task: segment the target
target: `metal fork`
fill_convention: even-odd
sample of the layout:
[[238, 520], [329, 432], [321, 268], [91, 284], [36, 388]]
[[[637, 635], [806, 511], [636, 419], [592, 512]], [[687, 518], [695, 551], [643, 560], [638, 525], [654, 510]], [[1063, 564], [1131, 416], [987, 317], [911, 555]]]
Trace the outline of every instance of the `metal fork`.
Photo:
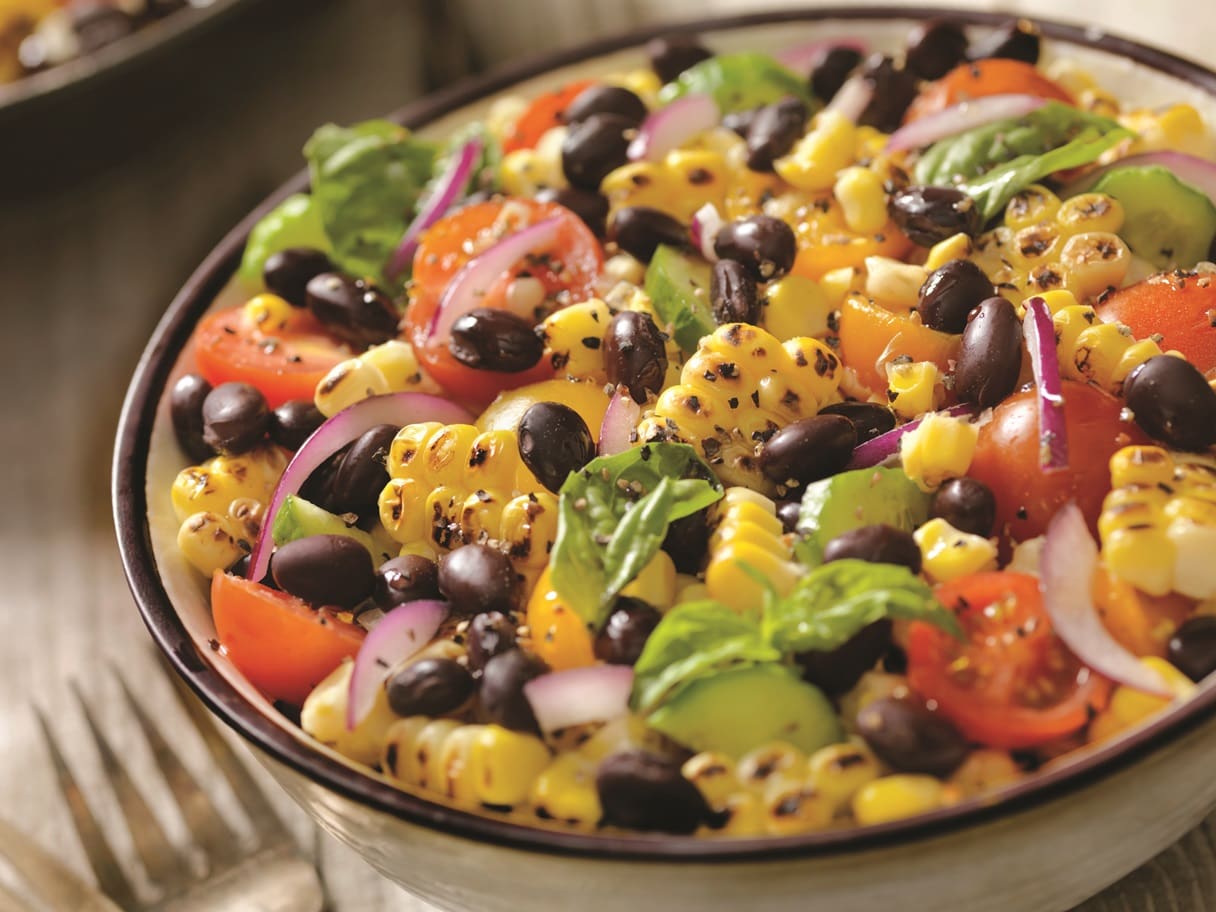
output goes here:
[[92, 710], [75, 684], [71, 685], [98, 751], [103, 769], [152, 890], [137, 888], [119, 863], [67, 763], [43, 713], [35, 707], [62, 793], [70, 810], [78, 836], [102, 891], [122, 909], [152, 912], [159, 910], [241, 910], [245, 912], [317, 912], [324, 906], [324, 894], [316, 869], [301, 855], [291, 835], [241, 761], [223, 739], [201, 705], [175, 674], [170, 674], [181, 703], [254, 828], [256, 843], [246, 848], [132, 694], [121, 673], [112, 668], [124, 698], [143, 735], [193, 840], [186, 852], [173, 845], [101, 729]]

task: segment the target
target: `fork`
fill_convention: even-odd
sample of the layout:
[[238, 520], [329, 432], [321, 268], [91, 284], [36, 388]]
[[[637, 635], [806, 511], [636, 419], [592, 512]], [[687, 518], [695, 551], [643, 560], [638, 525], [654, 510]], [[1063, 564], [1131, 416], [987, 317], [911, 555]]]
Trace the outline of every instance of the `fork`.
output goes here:
[[169, 675], [187, 714], [252, 825], [257, 843], [246, 848], [131, 692], [122, 674], [112, 667], [124, 700], [146, 741], [193, 841], [186, 853], [174, 846], [105, 736], [91, 708], [74, 682], [71, 686], [100, 756], [103, 772], [114, 795], [152, 891], [137, 888], [120, 865], [42, 712], [34, 707], [63, 796], [71, 812], [76, 831], [102, 892], [123, 910], [193, 912], [240, 909], [244, 912], [317, 912], [324, 906], [324, 892], [316, 870], [300, 853], [288, 830], [243, 764], [217, 731], [206, 711], [174, 673]]

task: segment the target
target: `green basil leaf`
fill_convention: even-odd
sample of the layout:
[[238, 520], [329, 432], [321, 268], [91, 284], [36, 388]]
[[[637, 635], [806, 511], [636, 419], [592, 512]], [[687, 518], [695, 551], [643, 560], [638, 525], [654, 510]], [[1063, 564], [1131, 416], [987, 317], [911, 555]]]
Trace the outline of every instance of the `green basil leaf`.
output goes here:
[[793, 95], [803, 100], [814, 109], [814, 100], [806, 81], [781, 65], [770, 55], [757, 52], [742, 52], [713, 56], [688, 68], [674, 81], [664, 86], [658, 98], [663, 105], [689, 94], [707, 94], [712, 96], [724, 114], [754, 108], [773, 103], [788, 95]]
[[309, 247], [329, 253], [332, 248], [312, 198], [305, 194], [293, 194], [265, 215], [252, 229], [246, 244], [239, 270], [240, 279], [250, 284], [261, 286], [265, 262], [273, 254], [289, 247]]

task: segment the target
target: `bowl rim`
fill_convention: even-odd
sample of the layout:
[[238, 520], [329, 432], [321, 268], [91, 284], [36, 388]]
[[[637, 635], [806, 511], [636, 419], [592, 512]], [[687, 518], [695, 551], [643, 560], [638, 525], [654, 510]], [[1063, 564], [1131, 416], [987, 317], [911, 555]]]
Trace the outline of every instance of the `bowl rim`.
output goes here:
[[[158, 575], [147, 516], [146, 473], [155, 414], [174, 363], [200, 317], [234, 274], [248, 233], [257, 220], [287, 196], [307, 188], [307, 171], [300, 171], [278, 189], [227, 234], [188, 279], [159, 322], [140, 359], [126, 395], [117, 429], [111, 491], [120, 555], [129, 586], [150, 633], [175, 670], [213, 712], [240, 735], [281, 764], [348, 799], [379, 812], [451, 835], [512, 848], [603, 860], [669, 862], [753, 862], [826, 855], [891, 846], [970, 827], [1031, 808], [1115, 773], [1200, 726], [1216, 713], [1216, 686], [1201, 686], [1196, 696], [1126, 736], [1004, 789], [995, 798], [972, 800], [911, 818], [883, 824], [789, 836], [712, 839], [645, 834], [604, 835], [549, 829], [449, 806], [400, 789], [315, 750], [251, 704], [209, 664], [182, 624]], [[912, 22], [945, 17], [965, 25], [993, 26], [1019, 16], [1009, 13], [928, 7], [878, 7], [779, 10], [656, 24], [524, 60], [478, 77], [469, 78], [393, 112], [390, 119], [416, 128], [527, 79], [583, 60], [637, 46], [658, 35], [711, 32], [792, 22], [895, 20]], [[1095, 29], [1034, 18], [1045, 37], [1122, 56], [1216, 94], [1216, 73], [1188, 59]]]

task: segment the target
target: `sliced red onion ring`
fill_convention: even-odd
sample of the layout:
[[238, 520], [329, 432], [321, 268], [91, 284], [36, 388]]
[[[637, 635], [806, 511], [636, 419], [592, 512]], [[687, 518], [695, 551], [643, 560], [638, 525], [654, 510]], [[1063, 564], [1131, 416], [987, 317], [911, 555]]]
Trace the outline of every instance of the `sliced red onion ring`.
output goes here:
[[694, 244], [700, 251], [703, 257], [712, 263], [717, 262], [718, 257], [714, 248], [714, 242], [725, 221], [713, 203], [706, 203], [694, 213], [691, 223], [691, 238]]
[[923, 147], [945, 138], [1000, 120], [1020, 117], [1044, 105], [1046, 100], [1034, 96], [1022, 94], [999, 94], [965, 101], [933, 114], [918, 119], [896, 130], [890, 137], [886, 147], [889, 152]]
[[860, 444], [853, 451], [852, 458], [846, 466], [845, 470], [869, 468], [877, 465], [899, 452], [902, 437], [917, 428], [928, 414], [935, 414], [953, 417], [971, 417], [979, 411], [974, 405], [964, 403], [933, 413], [929, 413]]
[[1088, 191], [1107, 173], [1118, 168], [1156, 165], [1165, 167], [1181, 180], [1204, 192], [1216, 205], [1216, 162], [1175, 151], [1158, 151], [1129, 156], [1115, 161], [1096, 170], [1089, 172], [1067, 186], [1061, 195], [1065, 197]]
[[684, 96], [662, 108], [650, 113], [640, 126], [637, 134], [628, 147], [627, 156], [632, 161], [659, 161], [669, 152], [681, 146], [694, 136], [712, 128], [720, 122], [721, 114], [718, 105], [709, 95], [697, 93]]
[[507, 237], [467, 263], [456, 275], [448, 285], [427, 331], [427, 339], [446, 338], [450, 333], [451, 327], [460, 316], [480, 306], [486, 292], [505, 273], [526, 257], [543, 251], [555, 243], [563, 219], [552, 216]]
[[347, 703], [346, 728], [351, 731], [366, 717], [375, 704], [376, 692], [394, 668], [418, 652], [434, 638], [441, 624], [448, 614], [448, 603], [437, 600], [418, 600], [405, 603], [391, 610], [378, 622], [363, 641], [355, 658], [351, 676]]
[[421, 233], [441, 217], [463, 195], [482, 149], [481, 137], [473, 137], [460, 148], [450, 159], [424, 204], [406, 230], [386, 269], [386, 277], [394, 280], [408, 269], [413, 259]]
[[404, 425], [418, 422], [437, 421], [447, 424], [472, 423], [474, 417], [460, 406], [434, 395], [410, 392], [369, 397], [348, 407], [329, 418], [304, 442], [288, 464], [275, 488], [263, 518], [261, 530], [251, 553], [247, 579], [261, 581], [268, 571], [273, 544], [271, 531], [275, 516], [288, 495], [297, 494], [307, 478], [333, 454], [372, 428], [382, 424]]
[[1072, 502], [1057, 511], [1049, 523], [1040, 561], [1040, 585], [1045, 607], [1056, 633], [1081, 662], [1102, 675], [1140, 691], [1168, 698], [1174, 695], [1157, 671], [1143, 665], [1139, 659], [1116, 641], [1100, 620], [1092, 595], [1092, 580], [1098, 564], [1098, 548], [1090, 534], [1081, 510]]
[[1025, 302], [1024, 333], [1036, 385], [1039, 408], [1039, 465], [1046, 473], [1068, 468], [1069, 458], [1065, 414], [1065, 405], [1059, 368], [1056, 339], [1052, 317], [1043, 297], [1035, 296]]
[[855, 124], [869, 104], [873, 96], [873, 82], [861, 74], [856, 74], [847, 79], [829, 103], [824, 110], [839, 113]]
[[622, 665], [595, 665], [546, 674], [524, 684], [523, 690], [541, 729], [546, 733], [591, 722], [608, 721], [623, 715], [628, 711], [628, 701], [634, 678], [633, 668]]
[[859, 39], [843, 38], [845, 39], [834, 39], [818, 40], [795, 46], [779, 53], [775, 58], [782, 66], [800, 76], [809, 76], [820, 59], [829, 51], [836, 48], [852, 49], [864, 55], [868, 49], [867, 43]]
[[598, 454], [602, 456], [614, 455], [632, 448], [638, 421], [641, 417], [641, 409], [626, 389], [622, 386], [614, 394], [609, 403], [600, 427], [598, 443]]

